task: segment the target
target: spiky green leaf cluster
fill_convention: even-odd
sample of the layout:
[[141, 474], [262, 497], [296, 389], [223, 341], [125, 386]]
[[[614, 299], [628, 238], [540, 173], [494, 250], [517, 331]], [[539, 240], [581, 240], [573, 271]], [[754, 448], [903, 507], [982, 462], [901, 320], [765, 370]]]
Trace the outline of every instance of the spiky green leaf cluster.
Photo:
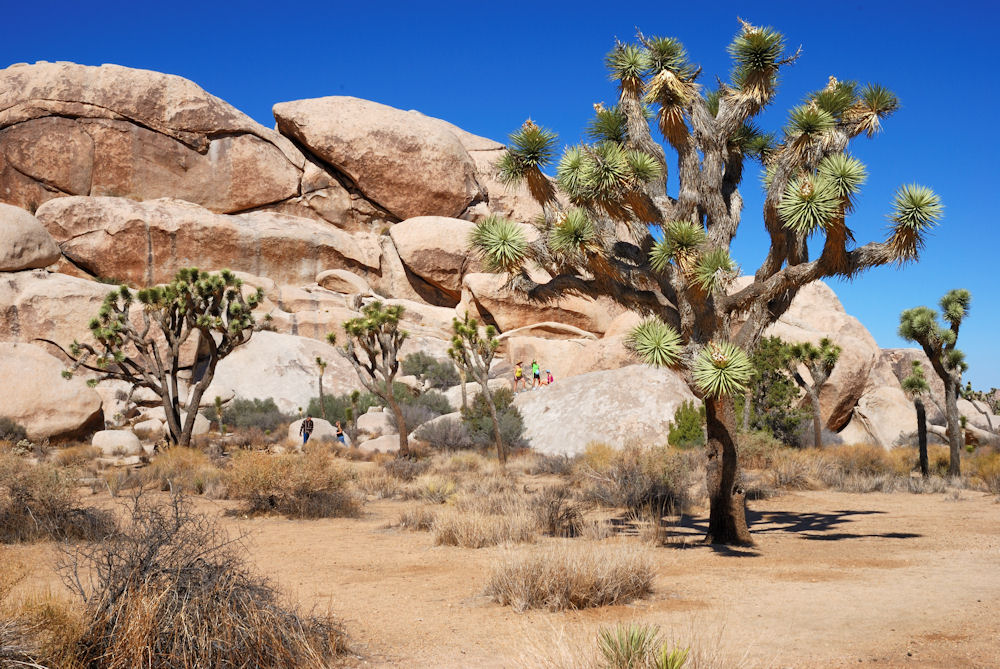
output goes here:
[[627, 83], [640, 81], [651, 65], [647, 50], [633, 44], [624, 43], [616, 45], [606, 56], [605, 61], [609, 71], [609, 78], [613, 81]]
[[841, 200], [836, 187], [826, 179], [814, 174], [806, 174], [789, 182], [778, 208], [779, 215], [785, 226], [800, 234], [809, 234], [818, 229], [824, 229], [839, 211]]
[[586, 204], [607, 202], [618, 203], [629, 193], [634, 191], [646, 183], [663, 177], [662, 166], [655, 159], [640, 151], [626, 148], [615, 142], [606, 141], [590, 146], [571, 147], [566, 150], [557, 170], [557, 182], [575, 203]]
[[846, 154], [836, 153], [825, 157], [818, 166], [817, 171], [820, 177], [830, 184], [838, 197], [853, 206], [853, 198], [859, 192], [867, 177], [865, 166], [858, 160]]
[[858, 99], [856, 89], [858, 84], [853, 81], [838, 81], [824, 89], [809, 96], [808, 102], [814, 104], [820, 109], [828, 113], [834, 117], [839, 118], [847, 111], [857, 103]]
[[596, 250], [595, 243], [597, 239], [597, 232], [593, 222], [584, 209], [574, 208], [567, 211], [560, 221], [553, 226], [550, 232], [548, 242], [549, 247], [553, 252], [566, 256], [578, 255], [586, 252]]
[[695, 250], [705, 241], [705, 232], [701, 225], [686, 221], [671, 221], [664, 226], [662, 239], [654, 245], [650, 253], [650, 261], [654, 270], [662, 272], [670, 261], [677, 261], [684, 256], [693, 256]]
[[842, 351], [841, 347], [835, 344], [828, 338], [823, 337], [820, 341], [818, 346], [808, 342], [798, 343], [791, 345], [788, 350], [790, 360], [794, 362], [802, 362], [808, 367], [817, 366], [828, 373], [834, 369]]
[[761, 103], [767, 97], [774, 83], [778, 66], [785, 48], [784, 35], [769, 27], [757, 27], [744, 24], [743, 28], [727, 48], [733, 60], [732, 84], [738, 89], [751, 94]]
[[939, 303], [942, 310], [942, 316], [954, 328], [958, 328], [961, 323], [968, 314], [971, 301], [971, 293], [965, 289], [952, 289], [942, 297]]
[[698, 70], [690, 61], [686, 49], [680, 41], [671, 37], [654, 37], [646, 38], [644, 43], [647, 50], [647, 56], [649, 71], [654, 74], [663, 71], [668, 71], [683, 80], [689, 80], [694, 78]]
[[693, 282], [703, 291], [707, 293], [716, 292], [725, 287], [731, 279], [735, 278], [736, 272], [736, 264], [730, 256], [727, 249], [720, 247], [710, 249], [699, 256], [694, 266], [692, 277]]
[[524, 232], [520, 225], [499, 215], [490, 215], [477, 223], [470, 236], [470, 244], [483, 260], [489, 272], [515, 273], [521, 268], [526, 258], [528, 242]]
[[556, 133], [539, 126], [529, 119], [516, 131], [510, 135], [507, 149], [500, 157], [495, 165], [498, 179], [507, 186], [515, 186], [521, 183], [531, 171], [541, 171], [551, 164], [554, 157], [558, 138]]
[[939, 222], [943, 214], [943, 207], [938, 196], [929, 188], [914, 184], [902, 186], [896, 193], [892, 203], [893, 212], [890, 216], [892, 231], [889, 243], [895, 258], [900, 261], [915, 259], [923, 246], [926, 233]]
[[911, 397], [915, 397], [930, 392], [930, 387], [925, 375], [920, 361], [914, 360], [911, 366], [911, 373], [901, 381], [901, 387], [906, 394]]
[[692, 371], [692, 376], [697, 387], [707, 396], [718, 397], [737, 394], [744, 391], [753, 373], [753, 367], [748, 356], [741, 348], [727, 341], [713, 341], [704, 347], [697, 356]]
[[362, 337], [374, 335], [381, 333], [393, 333], [397, 331], [401, 319], [404, 312], [404, 307], [398, 304], [386, 305], [377, 300], [365, 305], [362, 309], [362, 316], [343, 321], [342, 326], [346, 334], [351, 337]]
[[595, 115], [588, 125], [586, 131], [587, 137], [596, 142], [609, 141], [624, 144], [628, 138], [626, 116], [617, 105], [606, 108], [599, 105], [595, 107]]
[[788, 123], [785, 132], [788, 137], [809, 136], [815, 136], [833, 129], [836, 124], [834, 116], [826, 110], [810, 105], [800, 105], [791, 110]]
[[683, 351], [683, 345], [680, 335], [674, 328], [657, 318], [647, 318], [632, 330], [626, 338], [626, 345], [632, 351], [645, 363], [653, 366], [660, 367], [672, 366], [677, 364]]

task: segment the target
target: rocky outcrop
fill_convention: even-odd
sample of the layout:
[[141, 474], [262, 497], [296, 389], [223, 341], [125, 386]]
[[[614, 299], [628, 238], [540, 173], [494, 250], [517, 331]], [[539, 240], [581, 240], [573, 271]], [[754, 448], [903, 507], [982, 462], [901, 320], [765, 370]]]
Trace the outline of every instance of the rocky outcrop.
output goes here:
[[376, 409], [369, 409], [369, 411], [357, 419], [357, 427], [359, 431], [371, 438], [391, 433], [396, 429], [390, 413]]
[[364, 278], [350, 271], [341, 269], [331, 269], [319, 273], [316, 277], [316, 283], [324, 289], [343, 294], [357, 294], [363, 296], [372, 296], [372, 289]]
[[596, 371], [616, 369], [637, 363], [636, 358], [624, 347], [624, 337], [618, 336], [596, 340], [588, 339], [554, 339], [529, 336], [514, 336], [502, 340], [501, 350], [510, 362], [523, 361], [527, 367], [532, 360], [537, 360], [543, 372], [550, 369], [557, 381], [567, 378]]
[[25, 210], [6, 204], [0, 204], [0, 272], [8, 272], [47, 267], [59, 260], [60, 251], [52, 238], [36, 218]]
[[669, 427], [677, 408], [685, 401], [697, 401], [684, 382], [670, 370], [634, 365], [618, 369], [594, 372], [573, 377], [542, 389], [517, 395], [515, 403], [524, 418], [526, 437], [534, 449], [543, 453], [572, 455], [581, 452], [589, 442], [602, 442], [620, 448], [629, 443], [655, 444], [665, 442]]
[[[452, 407], [462, 407], [462, 389], [460, 385], [449, 388], [442, 393], [446, 398]], [[513, 382], [512, 378], [503, 377], [505, 378], [493, 378], [488, 380], [488, 387], [492, 393], [505, 387], [508, 391], [513, 389]], [[479, 383], [475, 382], [468, 382], [466, 385], [466, 396], [467, 402], [471, 405], [474, 400], [481, 392], [481, 387]]]
[[461, 296], [463, 276], [467, 273], [478, 271], [480, 265], [472, 257], [469, 250], [469, 237], [475, 226], [467, 221], [436, 216], [424, 216], [408, 219], [391, 227], [390, 234], [401, 260], [408, 270], [453, 298], [453, 304], [457, 304]]
[[61, 376], [66, 367], [62, 362], [37, 346], [23, 343], [1, 342], [0, 347], [0, 378], [3, 382], [3, 390], [0, 394], [0, 416], [6, 417], [25, 427], [29, 439], [78, 437], [104, 426], [101, 397], [79, 376], [66, 380]]
[[416, 112], [407, 112], [373, 102], [351, 97], [334, 96], [280, 103], [273, 108], [278, 130], [297, 141], [325, 163], [346, 174], [365, 195], [401, 219], [427, 215], [459, 216], [474, 202], [485, 198], [476, 178], [476, 166], [457, 137], [442, 128], [439, 123]]
[[871, 371], [864, 391], [854, 408], [851, 421], [842, 433], [842, 440], [848, 443], [872, 443], [887, 449], [902, 443], [915, 442], [916, 422], [916, 411], [912, 401], [904, 393], [890, 366], [885, 360], [880, 358]]
[[358, 449], [367, 453], [394, 453], [399, 451], [399, 435], [394, 433], [392, 434], [386, 434], [376, 438], [364, 441], [359, 440]]
[[570, 295], [551, 302], [533, 302], [522, 295], [505, 288], [506, 281], [502, 275], [483, 273], [471, 273], [464, 276], [462, 300], [458, 306], [459, 313], [467, 312], [489, 323], [493, 323], [503, 332], [547, 321], [555, 321], [573, 326], [588, 332], [600, 335], [604, 333], [617, 316], [624, 312], [623, 308], [606, 298], [596, 299]]
[[231, 391], [238, 397], [248, 399], [263, 399], [272, 398], [284, 413], [298, 414], [299, 408], [306, 410], [310, 399], [318, 396], [318, 381], [319, 371], [315, 362], [317, 355], [329, 363], [323, 376], [324, 392], [331, 395], [348, 393], [354, 390], [363, 390], [353, 367], [328, 344], [304, 337], [270, 332], [259, 332], [254, 335], [249, 343], [240, 347], [218, 363], [213, 381], [204, 396], [212, 397], [225, 391]]
[[117, 456], [128, 456], [141, 454], [143, 449], [138, 437], [133, 432], [126, 430], [103, 430], [94, 434], [91, 445], [98, 448], [104, 457]]
[[[314, 425], [314, 429], [310, 436], [310, 441], [336, 441], [336, 429], [331, 423], [323, 419], [314, 416], [312, 418]], [[288, 427], [287, 436], [288, 441], [301, 446], [303, 437], [300, 433], [301, 426], [304, 419], [299, 419], [292, 422]]]
[[180, 268], [194, 266], [207, 270], [232, 269], [266, 277], [280, 284], [310, 284], [318, 273], [326, 269], [341, 268], [377, 271], [379, 264], [377, 252], [372, 247], [364, 247], [352, 236], [336, 228], [305, 218], [262, 212], [232, 216], [215, 214], [195, 204], [169, 199], [140, 202], [119, 198], [66, 197], [48, 202], [36, 212], [40, 220], [60, 246], [64, 255], [92, 275], [113, 278], [134, 284], [145, 285], [168, 282]]
[[115, 287], [89, 280], [81, 279], [58, 273], [50, 273], [43, 270], [34, 270], [0, 275], [0, 341], [13, 341], [30, 342], [36, 338], [48, 338], [66, 347], [76, 339], [83, 341], [89, 339], [88, 322], [96, 316], [105, 297]]

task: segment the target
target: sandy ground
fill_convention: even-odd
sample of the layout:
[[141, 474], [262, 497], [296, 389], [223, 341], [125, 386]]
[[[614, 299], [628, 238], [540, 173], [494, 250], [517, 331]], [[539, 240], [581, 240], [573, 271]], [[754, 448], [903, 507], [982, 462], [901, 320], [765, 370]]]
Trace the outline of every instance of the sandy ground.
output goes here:
[[[227, 517], [222, 521], [235, 530], [247, 532], [251, 560], [306, 607], [331, 608], [345, 623], [356, 656], [349, 665], [380, 667], [521, 667], [563, 659], [568, 650], [592, 648], [598, 627], [629, 620], [655, 623], [682, 645], [692, 645], [713, 667], [1000, 667], [1000, 504], [987, 495], [967, 491], [937, 495], [881, 494], [858, 495], [823, 491], [796, 493], [752, 503], [753, 528], [758, 545], [752, 550], [720, 550], [695, 544], [705, 518], [683, 518], [668, 546], [649, 548], [659, 565], [654, 595], [632, 604], [577, 612], [516, 612], [492, 603], [480, 593], [491, 565], [514, 552], [533, 550], [525, 545], [474, 550], [434, 546], [431, 534], [391, 528], [408, 502], [370, 501], [362, 518], [294, 522], [278, 517], [248, 519]], [[36, 566], [28, 587], [59, 587], [51, 571], [52, 546], [7, 547], [7, 556]], [[233, 504], [198, 501], [201, 509], [219, 514]], [[635, 545], [637, 537], [604, 540]]]

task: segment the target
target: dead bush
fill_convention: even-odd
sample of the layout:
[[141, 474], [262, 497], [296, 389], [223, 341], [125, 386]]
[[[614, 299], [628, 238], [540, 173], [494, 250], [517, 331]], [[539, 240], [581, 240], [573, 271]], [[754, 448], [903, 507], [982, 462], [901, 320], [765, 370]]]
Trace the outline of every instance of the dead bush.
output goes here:
[[691, 485], [695, 454], [691, 452], [681, 452], [665, 447], [644, 448], [631, 446], [617, 453], [603, 470], [589, 468], [582, 470], [586, 480], [583, 493], [584, 500], [615, 508], [624, 508], [633, 512], [656, 507], [664, 515], [683, 511], [689, 504], [689, 489]]
[[982, 449], [970, 461], [970, 474], [986, 491], [996, 495], [1000, 495], [1000, 452]]
[[530, 501], [530, 505], [533, 510], [540, 531], [544, 534], [557, 537], [574, 537], [581, 533], [583, 517], [579, 507], [575, 502], [572, 492], [567, 485], [546, 487]]
[[329, 616], [304, 616], [282, 602], [276, 589], [264, 578], [256, 574], [243, 562], [244, 546], [225, 535], [209, 518], [192, 513], [182, 497], [175, 494], [169, 503], [151, 503], [138, 494], [128, 503], [127, 520], [112, 538], [65, 552], [59, 570], [72, 591], [83, 599], [86, 613], [84, 630], [77, 645], [81, 665], [120, 669], [135, 667], [324, 667], [345, 645], [341, 627]]
[[357, 474], [354, 482], [357, 487], [363, 494], [372, 496], [378, 499], [388, 499], [394, 497], [399, 494], [401, 489], [399, 480], [390, 475], [382, 469], [365, 469]]
[[391, 476], [401, 481], [408, 482], [427, 472], [431, 465], [430, 460], [417, 460], [406, 458], [391, 458], [382, 462], [381, 465], [385, 472]]
[[501, 515], [484, 513], [453, 508], [448, 508], [436, 515], [432, 527], [436, 545], [445, 545], [469, 548], [480, 548], [507, 543], [518, 543], [533, 542], [535, 538], [535, 521], [526, 511]]
[[746, 469], [768, 469], [776, 456], [783, 451], [787, 450], [780, 441], [767, 432], [761, 431], [753, 431], [745, 433], [740, 433], [737, 437], [737, 448], [740, 465]]
[[484, 593], [502, 605], [510, 606], [519, 612], [529, 609], [545, 609], [550, 610], [577, 609], [625, 603], [651, 593], [655, 573], [652, 561], [645, 552], [621, 547], [585, 547], [576, 544], [545, 548], [523, 555], [508, 555], [494, 565]]
[[404, 529], [419, 531], [431, 531], [435, 517], [435, 512], [429, 508], [424, 506], [407, 508], [400, 513], [399, 526]]
[[893, 463], [885, 449], [878, 446], [867, 444], [853, 444], [826, 449], [822, 452], [832, 461], [833, 466], [837, 467], [846, 475], [854, 475], [871, 476], [894, 473]]
[[271, 455], [252, 451], [238, 453], [226, 471], [226, 479], [230, 498], [247, 502], [243, 512], [249, 514], [276, 512], [295, 518], [353, 517], [360, 513], [361, 502], [350, 486], [348, 473], [330, 456], [319, 453]]
[[90, 445], [82, 444], [58, 449], [53, 456], [53, 461], [57, 466], [82, 468], [93, 463], [93, 461], [101, 455], [100, 449]]
[[63, 596], [56, 596], [50, 591], [28, 593], [17, 598], [11, 597], [11, 590], [28, 574], [24, 565], [6, 563], [0, 574], [0, 667], [75, 667], [79, 664], [75, 659], [77, 644], [83, 632], [82, 613], [76, 603]]
[[798, 451], [787, 450], [774, 456], [771, 460], [767, 475], [770, 481], [771, 486], [779, 490], [808, 490], [816, 487], [814, 479], [818, 472], [816, 458]]
[[114, 523], [110, 513], [93, 508], [80, 506], [76, 491], [76, 482], [70, 471], [49, 463], [31, 464], [19, 456], [0, 453], [0, 543], [26, 542], [50, 538], [61, 540], [92, 540], [102, 537], [113, 529]]
[[224, 474], [203, 451], [192, 448], [174, 447], [161, 452], [151, 459], [149, 466], [142, 471], [143, 478], [163, 491], [169, 491], [199, 494], [208, 494], [213, 497], [225, 497]]
[[537, 454], [532, 464], [528, 470], [531, 475], [553, 475], [567, 477], [572, 474], [577, 463], [577, 459], [568, 456], [564, 454], [560, 455]]

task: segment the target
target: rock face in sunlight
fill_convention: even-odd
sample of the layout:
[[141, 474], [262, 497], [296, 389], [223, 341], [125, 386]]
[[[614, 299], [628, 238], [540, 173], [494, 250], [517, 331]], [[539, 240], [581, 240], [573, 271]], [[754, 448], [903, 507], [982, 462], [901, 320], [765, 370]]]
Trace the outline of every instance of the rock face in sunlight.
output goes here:
[[[270, 314], [268, 329], [220, 363], [207, 397], [273, 398], [282, 410], [295, 413], [318, 393], [316, 356], [327, 360], [323, 392], [334, 395], [362, 388], [354, 370], [324, 339], [334, 331], [343, 342], [342, 323], [375, 299], [405, 307], [403, 326], [410, 334], [401, 355], [421, 351], [446, 360], [453, 319], [467, 313], [500, 330], [497, 387], [513, 382], [512, 362], [536, 360], [557, 379], [553, 386], [517, 397], [533, 447], [546, 452], [572, 454], [594, 439], [620, 446], [631, 440], [662, 442], [677, 405], [694, 396], [676, 373], [637, 366], [625, 338], [642, 317], [607, 300], [568, 294], [542, 303], [513, 292], [503, 276], [489, 273], [468, 247], [474, 223], [493, 213], [510, 217], [533, 242], [540, 233], [531, 223], [542, 212], [524, 186], [508, 189], [497, 181], [494, 165], [505, 147], [442, 120], [351, 97], [327, 97], [275, 103], [276, 129], [267, 128], [185, 78], [118, 66], [43, 62], [0, 69], [0, 346], [5, 346], [0, 368], [0, 414], [24, 423], [33, 437], [75, 435], [105, 427], [130, 428], [148, 442], [162, 436], [162, 419], [142, 411], [129, 413], [123, 389], [103, 383], [96, 391], [58, 377], [65, 362], [35, 339], [50, 339], [64, 346], [90, 337], [88, 325], [115, 282], [136, 288], [166, 281], [180, 268], [233, 269], [249, 286], [264, 290], [261, 314]], [[862, 323], [846, 313], [831, 288], [818, 282], [804, 288], [769, 332], [792, 342], [814, 342], [830, 336], [844, 351], [820, 398], [824, 425], [843, 439], [889, 445], [912, 438], [916, 418], [899, 384], [917, 350], [880, 350]], [[960, 407], [973, 426], [996, 430], [1000, 419], [967, 401]], [[394, 450], [394, 441], [385, 436], [370, 448]], [[197, 341], [185, 348], [186, 365], [196, 360]], [[938, 425], [943, 419], [932, 402], [927, 416]], [[460, 403], [460, 387], [446, 391], [453, 405]]]

